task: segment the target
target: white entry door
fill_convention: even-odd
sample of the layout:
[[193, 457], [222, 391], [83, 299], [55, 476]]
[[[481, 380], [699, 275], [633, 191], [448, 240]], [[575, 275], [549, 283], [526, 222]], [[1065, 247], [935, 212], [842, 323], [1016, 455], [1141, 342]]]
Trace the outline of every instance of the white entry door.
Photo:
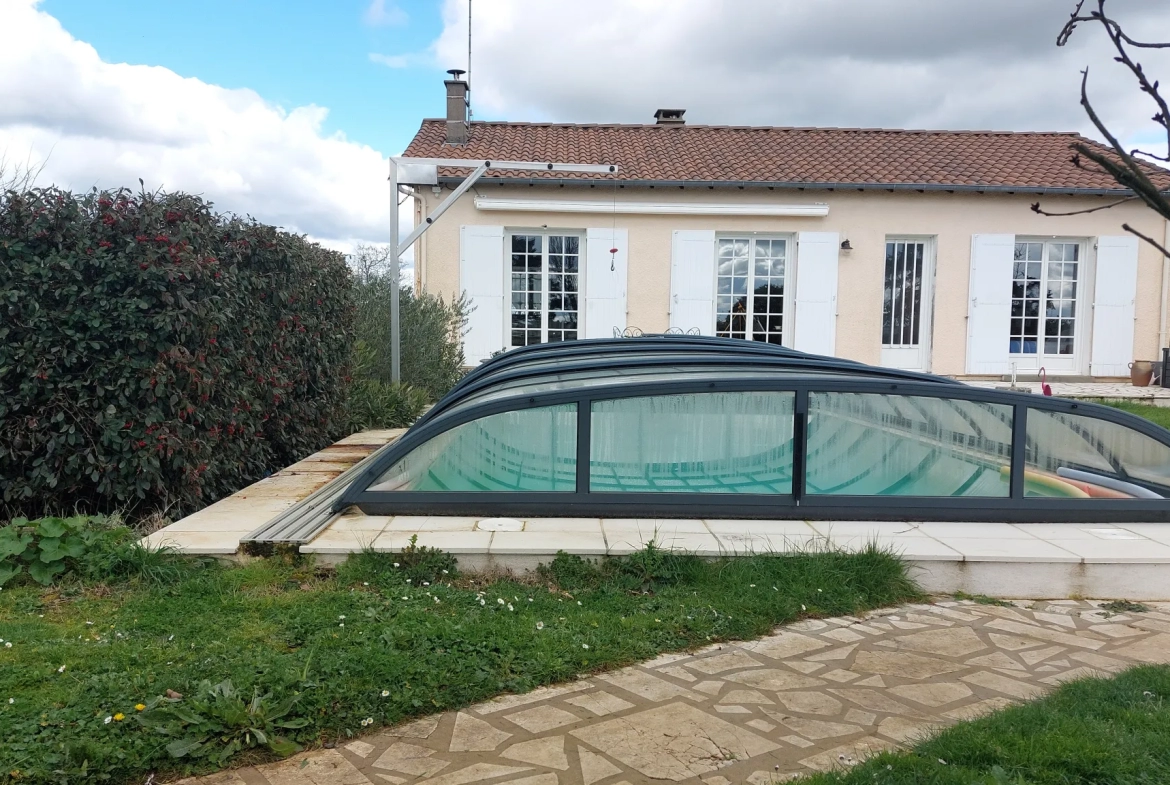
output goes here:
[[1014, 253], [1009, 351], [1010, 362], [1021, 372], [1037, 372], [1042, 366], [1050, 374], [1075, 374], [1082, 372], [1081, 351], [1085, 322], [1083, 318], [1084, 261], [1081, 257], [1081, 243], [1074, 241], [1046, 241], [1016, 240]]
[[889, 238], [886, 243], [881, 362], [882, 366], [925, 372], [929, 372], [933, 281], [933, 243], [927, 239], [907, 239]]

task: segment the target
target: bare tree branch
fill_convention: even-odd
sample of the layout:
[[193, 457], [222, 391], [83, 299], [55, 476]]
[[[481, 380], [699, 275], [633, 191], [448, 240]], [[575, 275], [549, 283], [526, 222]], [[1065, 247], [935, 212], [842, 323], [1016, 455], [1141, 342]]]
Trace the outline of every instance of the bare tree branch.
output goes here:
[[12, 191], [22, 192], [31, 188], [45, 168], [47, 161], [33, 163], [31, 153], [24, 162], [10, 163], [7, 154], [0, 154], [0, 194]]
[[1084, 209], [1064, 212], [1053, 212], [1042, 209], [1039, 202], [1033, 203], [1031, 206], [1032, 211], [1038, 214], [1050, 217], [1060, 217], [1087, 214], [1112, 208], [1121, 204], [1132, 201], [1138, 197], [1135, 196], [1128, 196], [1108, 204]]
[[1122, 229], [1134, 235], [1148, 243], [1160, 251], [1165, 256], [1170, 257], [1170, 251], [1153, 239], [1146, 235], [1135, 229], [1127, 223], [1122, 225]]
[[[1096, 9], [1084, 12], [1085, 0], [1077, 0], [1074, 10], [1057, 36], [1056, 45], [1064, 46], [1081, 23], [1100, 23], [1113, 45], [1116, 54], [1114, 60], [1127, 68], [1135, 79], [1141, 92], [1145, 93], [1158, 108], [1151, 119], [1165, 132], [1167, 155], [1160, 155], [1137, 149], [1127, 150], [1109, 129], [1094, 108], [1088, 94], [1088, 67], [1082, 71], [1080, 102], [1093, 125], [1106, 141], [1110, 149], [1107, 153], [1097, 146], [1081, 142], [1072, 143], [1073, 164], [1082, 170], [1107, 175], [1120, 186], [1132, 192], [1135, 196], [1094, 208], [1069, 212], [1045, 211], [1038, 202], [1032, 206], [1033, 211], [1043, 215], [1077, 215], [1110, 208], [1137, 198], [1165, 219], [1170, 220], [1170, 202], [1167, 189], [1158, 187], [1150, 177], [1158, 168], [1145, 159], [1170, 163], [1170, 105], [1160, 92], [1159, 82], [1148, 77], [1140, 63], [1131, 56], [1129, 48], [1154, 49], [1170, 48], [1170, 43], [1139, 41], [1126, 34], [1117, 20], [1109, 17], [1106, 11], [1106, 0], [1096, 0]], [[1139, 235], [1168, 255], [1165, 249], [1149, 238]], [[1125, 230], [1138, 234], [1127, 226]]]

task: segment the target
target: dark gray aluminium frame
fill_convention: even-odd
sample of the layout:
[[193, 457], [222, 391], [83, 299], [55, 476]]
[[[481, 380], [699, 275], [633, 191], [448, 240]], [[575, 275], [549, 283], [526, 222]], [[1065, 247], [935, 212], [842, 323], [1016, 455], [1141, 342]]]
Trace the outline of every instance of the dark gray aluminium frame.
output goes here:
[[[1170, 447], [1170, 433], [1142, 418], [1105, 406], [1057, 398], [972, 387], [929, 375], [887, 371], [852, 362], [783, 351], [770, 352], [775, 362], [761, 363], [759, 377], [718, 380], [680, 378], [668, 381], [622, 383], [618, 376], [612, 384], [509, 397], [450, 410], [473, 391], [485, 389], [477, 383], [505, 368], [538, 362], [537, 358], [603, 355], [614, 349], [617, 354], [671, 344], [670, 338], [567, 342], [564, 349], [515, 350], [516, 358], [499, 357], [469, 374], [433, 411], [371, 462], [333, 506], [337, 513], [354, 504], [368, 514], [501, 515], [520, 517], [692, 517], [840, 520], [1062, 522], [1170, 521], [1170, 499], [1068, 499], [1024, 496], [1027, 409], [1094, 417], [1140, 432]], [[1005, 404], [1013, 407], [1010, 496], [1004, 498], [818, 495], [805, 493], [808, 399], [810, 392], [893, 394]], [[793, 493], [789, 495], [589, 491], [591, 413], [593, 401], [664, 395], [740, 391], [794, 391]], [[576, 490], [572, 492], [467, 492], [367, 491], [368, 486], [413, 449], [451, 428], [495, 413], [573, 403], [577, 408]], [[791, 368], [841, 371], [841, 376], [770, 376], [768, 370], [787, 366], [781, 359], [791, 361]], [[747, 341], [690, 337], [686, 343], [712, 347], [725, 341], [743, 346]], [[1170, 496], [1170, 488], [1127, 476], [1126, 480]], [[661, 365], [687, 364], [667, 359]]]

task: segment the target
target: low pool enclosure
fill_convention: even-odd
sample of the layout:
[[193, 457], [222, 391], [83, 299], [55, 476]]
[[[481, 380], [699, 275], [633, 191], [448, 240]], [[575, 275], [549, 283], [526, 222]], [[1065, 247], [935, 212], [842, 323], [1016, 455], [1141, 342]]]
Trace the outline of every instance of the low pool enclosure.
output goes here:
[[380, 451], [333, 504], [336, 512], [355, 505], [368, 515], [411, 514], [531, 517], [652, 517], [880, 520], [984, 520], [1026, 522], [1167, 520], [1170, 516], [1170, 432], [1138, 417], [1104, 405], [969, 386], [950, 379], [810, 355], [766, 344], [693, 335], [540, 344], [510, 351], [474, 369], [399, 440]]

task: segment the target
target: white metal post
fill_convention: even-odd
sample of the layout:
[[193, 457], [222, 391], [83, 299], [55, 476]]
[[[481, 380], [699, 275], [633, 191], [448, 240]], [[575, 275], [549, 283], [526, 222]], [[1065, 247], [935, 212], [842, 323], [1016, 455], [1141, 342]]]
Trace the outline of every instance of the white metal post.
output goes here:
[[390, 160], [390, 201], [391, 205], [390, 248], [391, 303], [390, 308], [391, 332], [391, 381], [398, 384], [401, 380], [400, 357], [401, 353], [400, 340], [401, 335], [400, 302], [399, 215], [398, 166], [393, 156]]
[[[396, 383], [401, 381], [400, 360], [401, 351], [400, 340], [401, 334], [399, 292], [400, 254], [405, 252], [439, 217], [490, 169], [511, 170], [541, 170], [554, 172], [616, 174], [619, 167], [608, 164], [578, 164], [547, 162], [498, 161], [479, 161], [462, 159], [390, 157], [391, 224], [390, 249], [392, 287], [391, 320], [391, 380]], [[399, 163], [411, 166], [450, 167], [473, 170], [434, 211], [417, 226], [400, 245], [398, 214]], [[437, 183], [437, 176], [432, 174], [431, 184]]]

